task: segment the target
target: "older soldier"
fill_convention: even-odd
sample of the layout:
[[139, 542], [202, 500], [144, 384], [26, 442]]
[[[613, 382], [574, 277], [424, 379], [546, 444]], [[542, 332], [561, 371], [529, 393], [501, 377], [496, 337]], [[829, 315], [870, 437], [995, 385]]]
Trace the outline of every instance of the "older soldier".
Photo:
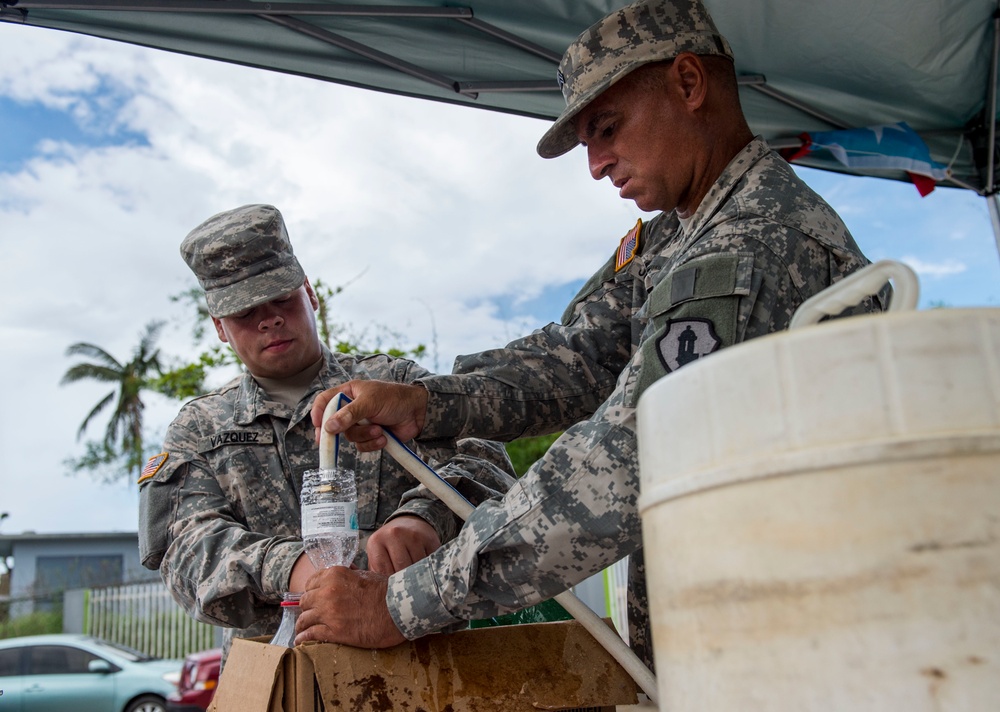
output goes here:
[[[630, 554], [630, 644], [651, 666], [644, 579], [642, 575], [635, 409], [637, 399], [652, 382], [685, 364], [742, 341], [786, 328], [794, 311], [805, 300], [868, 262], [837, 215], [748, 127], [741, 110], [730, 47], [697, 0], [643, 0], [611, 14], [582, 34], [568, 49], [558, 71], [568, 107], [538, 143], [539, 155], [552, 158], [584, 144], [593, 178], [606, 179], [641, 209], [664, 211], [628, 231], [612, 258], [585, 286], [557, 325], [551, 325], [503, 348], [457, 359], [454, 375], [425, 378], [408, 387], [352, 383], [341, 389], [356, 400], [325, 425], [330, 432], [345, 432], [365, 451], [385, 444], [379, 424], [405, 437], [431, 438], [471, 434], [506, 439], [571, 427], [502, 500], [479, 505], [454, 542], [391, 577], [340, 570], [320, 573], [308, 582], [297, 637], [377, 647], [412, 639], [462, 620], [522, 607], [555, 595]], [[363, 601], [364, 618], [343, 607], [342, 601]], [[312, 414], [315, 423], [332, 393], [320, 396]], [[880, 310], [880, 300], [868, 300], [857, 311]]]
[[[167, 431], [163, 453], [151, 459], [140, 479], [140, 547], [143, 566], [158, 570], [178, 602], [195, 618], [232, 629], [238, 637], [273, 633], [279, 624], [281, 592], [301, 590], [314, 569], [302, 549], [299, 500], [303, 471], [319, 467], [308, 410], [317, 393], [353, 379], [381, 379], [407, 384], [430, 373], [411, 361], [380, 355], [361, 357], [331, 353], [319, 340], [315, 318], [318, 301], [293, 251], [279, 210], [267, 205], [249, 205], [215, 215], [193, 230], [181, 244], [181, 254], [205, 290], [208, 308], [220, 340], [230, 344], [247, 369], [244, 374], [219, 389], [186, 403]], [[351, 447], [340, 448], [340, 464], [355, 471], [358, 487], [358, 521], [363, 543], [354, 564], [388, 575], [427, 555], [457, 533], [460, 523], [443, 504], [414, 490], [418, 483], [387, 456], [359, 454]], [[442, 474], [476, 503], [506, 491], [513, 482], [512, 467], [501, 444], [477, 440], [445, 438], [410, 446], [442, 467]]]

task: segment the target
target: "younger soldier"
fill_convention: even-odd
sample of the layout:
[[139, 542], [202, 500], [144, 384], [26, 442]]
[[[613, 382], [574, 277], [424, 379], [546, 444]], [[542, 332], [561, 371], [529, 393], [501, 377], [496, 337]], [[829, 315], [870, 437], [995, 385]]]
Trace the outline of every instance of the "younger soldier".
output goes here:
[[[279, 624], [281, 592], [301, 590], [314, 569], [302, 549], [299, 499], [304, 471], [319, 467], [309, 409], [317, 393], [353, 379], [381, 379], [405, 384], [430, 373], [412, 361], [380, 355], [361, 357], [333, 353], [320, 342], [315, 319], [318, 301], [293, 251], [279, 210], [267, 205], [248, 205], [213, 216], [193, 230], [182, 243], [180, 252], [206, 292], [208, 309], [219, 338], [231, 346], [247, 368], [244, 374], [222, 387], [187, 403], [168, 429], [162, 454], [151, 459], [140, 480], [140, 549], [143, 566], [158, 570], [177, 601], [196, 619], [223, 626], [242, 638], [273, 633]], [[417, 489], [417, 482], [390, 457], [379, 452], [362, 454], [346, 444], [340, 448], [339, 464], [356, 472], [361, 545], [355, 565], [390, 574], [424, 557], [455, 535], [461, 524], [444, 504]], [[409, 446], [475, 504], [502, 493], [513, 484], [513, 470], [501, 444], [479, 440], [444, 438]]]

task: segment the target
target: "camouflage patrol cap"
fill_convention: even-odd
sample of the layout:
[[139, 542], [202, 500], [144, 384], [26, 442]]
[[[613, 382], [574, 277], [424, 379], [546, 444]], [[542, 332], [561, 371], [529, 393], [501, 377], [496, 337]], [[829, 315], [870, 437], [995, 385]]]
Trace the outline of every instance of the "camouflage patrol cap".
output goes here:
[[700, 0], [641, 0], [624, 7], [600, 20], [579, 36], [565, 52], [557, 75], [567, 106], [539, 142], [536, 151], [544, 158], [553, 158], [566, 153], [579, 143], [573, 123], [575, 116], [599, 95], [631, 71], [644, 64], [671, 59], [684, 52], [733, 58], [729, 44], [719, 33], [712, 19]]
[[281, 214], [275, 207], [268, 205], [247, 205], [212, 216], [189, 233], [180, 246], [182, 257], [194, 273], [206, 294], [209, 314], [219, 318], [229, 316], [267, 302], [297, 289], [305, 282], [305, 274], [293, 252]]

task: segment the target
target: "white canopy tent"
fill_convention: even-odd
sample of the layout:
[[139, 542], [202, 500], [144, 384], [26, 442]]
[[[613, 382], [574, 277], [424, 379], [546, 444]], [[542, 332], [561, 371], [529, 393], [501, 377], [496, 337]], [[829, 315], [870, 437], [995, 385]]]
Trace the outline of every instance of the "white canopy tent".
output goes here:
[[[987, 198], [1000, 250], [1000, 210], [997, 203], [996, 93], [1000, 15], [997, 0], [834, 0], [818, 3], [796, 0], [705, 0], [718, 26], [734, 48], [745, 110], [752, 128], [779, 149], [813, 148], [790, 157], [794, 163], [820, 169], [899, 180], [912, 179], [897, 156], [843, 162], [844, 155], [813, 139], [815, 133], [901, 124], [912, 129], [934, 170], [932, 180], [942, 186], [972, 190]], [[0, 0], [0, 22], [59, 29], [387, 92], [542, 118], [556, 117], [563, 105], [554, 74], [563, 50], [583, 29], [624, 2], [620, 0], [470, 0], [454, 6], [437, 0], [402, 0], [393, 4], [235, 0]]]

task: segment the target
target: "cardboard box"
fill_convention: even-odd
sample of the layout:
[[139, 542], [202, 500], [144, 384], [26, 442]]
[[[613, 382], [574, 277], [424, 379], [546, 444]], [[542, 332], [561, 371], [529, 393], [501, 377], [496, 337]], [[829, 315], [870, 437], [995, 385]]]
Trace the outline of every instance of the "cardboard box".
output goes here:
[[291, 649], [271, 646], [260, 640], [234, 640], [210, 712], [470, 712], [530, 712], [586, 708], [604, 708], [637, 703], [637, 686], [627, 673], [576, 620], [487, 628], [433, 635], [384, 650], [366, 650], [343, 645], [310, 643]]

